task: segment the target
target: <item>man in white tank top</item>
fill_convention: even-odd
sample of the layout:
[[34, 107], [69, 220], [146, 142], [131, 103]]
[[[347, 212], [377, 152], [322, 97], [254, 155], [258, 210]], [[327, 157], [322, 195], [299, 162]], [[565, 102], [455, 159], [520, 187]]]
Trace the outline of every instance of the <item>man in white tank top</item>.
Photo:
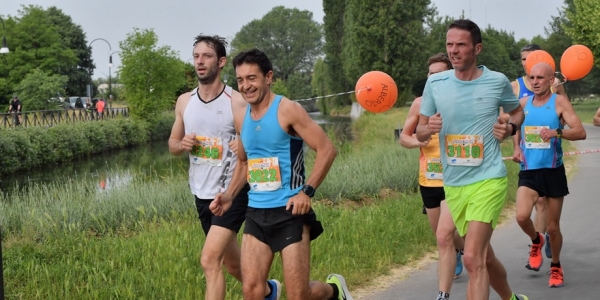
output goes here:
[[[192, 91], [179, 96], [175, 110], [175, 120], [168, 143], [170, 152], [177, 156], [187, 153], [190, 159], [189, 178], [189, 186], [194, 197], [200, 221], [206, 236], [200, 259], [206, 278], [206, 299], [223, 300], [226, 294], [225, 279], [222, 269], [223, 263], [229, 273], [241, 282], [240, 251], [236, 236], [244, 221], [248, 203], [247, 186], [236, 198], [230, 210], [222, 216], [214, 216], [209, 209], [210, 203], [218, 193], [226, 190], [231, 180], [237, 161], [237, 140], [233, 120], [233, 114], [238, 111], [245, 111], [247, 104], [238, 92], [221, 82], [220, 73], [226, 62], [226, 39], [216, 36], [198, 35], [195, 40], [193, 52], [194, 64], [198, 79], [198, 87]], [[268, 280], [265, 299], [274, 300], [279, 299], [282, 285], [276, 280]]]

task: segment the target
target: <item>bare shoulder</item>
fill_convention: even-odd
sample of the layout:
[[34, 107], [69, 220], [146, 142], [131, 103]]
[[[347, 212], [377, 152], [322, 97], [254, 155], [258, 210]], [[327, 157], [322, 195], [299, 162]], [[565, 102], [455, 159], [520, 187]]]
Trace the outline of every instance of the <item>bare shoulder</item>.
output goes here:
[[411, 105], [411, 109], [412, 107], [419, 108], [420, 106], [422, 101], [422, 97], [418, 97], [414, 99]]
[[568, 98], [566, 96], [559, 94], [556, 95], [556, 100], [555, 100], [558, 105], [562, 107], [572, 107], [572, 105]]
[[181, 112], [184, 110], [188, 103], [190, 99], [190, 97], [192, 93], [191, 92], [187, 92], [185, 93], [180, 95], [177, 100], [176, 105], [176, 111]]
[[298, 102], [289, 100], [288, 98], [282, 97], [279, 107], [279, 114], [285, 118], [288, 123], [293, 123], [298, 120], [301, 120], [305, 118], [311, 119], [308, 113]]
[[246, 108], [247, 104], [247, 103], [239, 92], [235, 90], [232, 90], [232, 94], [231, 96], [232, 102], [232, 106], [234, 106], [236, 108]]

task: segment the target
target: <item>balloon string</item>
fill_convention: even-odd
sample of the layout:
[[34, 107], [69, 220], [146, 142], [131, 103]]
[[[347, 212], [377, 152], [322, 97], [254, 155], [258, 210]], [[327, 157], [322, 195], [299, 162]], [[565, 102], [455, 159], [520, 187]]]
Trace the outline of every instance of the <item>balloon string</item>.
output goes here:
[[313, 100], [319, 99], [326, 98], [343, 95], [355, 93], [356, 92], [357, 94], [361, 92], [360, 91], [369, 89], [367, 86], [356, 91], [351, 91], [333, 94], [326, 95], [313, 97], [309, 98], [295, 100], [291, 100], [297, 102]]

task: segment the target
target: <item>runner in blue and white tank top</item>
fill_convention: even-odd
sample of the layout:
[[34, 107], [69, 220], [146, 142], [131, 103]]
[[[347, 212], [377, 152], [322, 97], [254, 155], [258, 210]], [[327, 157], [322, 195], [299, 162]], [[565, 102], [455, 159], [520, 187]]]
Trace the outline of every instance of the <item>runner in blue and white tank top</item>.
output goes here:
[[[206, 284], [206, 299], [230, 299], [225, 294], [226, 289], [223, 271], [223, 264], [232, 276], [241, 281], [240, 251], [236, 236], [244, 221], [248, 205], [247, 186], [242, 188], [228, 213], [218, 216], [213, 215], [209, 206], [219, 192], [226, 190], [230, 184], [238, 160], [236, 154], [238, 143], [234, 126], [234, 114], [238, 111], [243, 112], [247, 104], [238, 92], [220, 81], [220, 73], [226, 62], [226, 42], [222, 37], [199, 35], [194, 43], [193, 56], [199, 86], [191, 92], [185, 93], [178, 98], [175, 109], [175, 119], [169, 140], [169, 151], [174, 155], [189, 155], [189, 187], [194, 196], [197, 211], [206, 239], [202, 249], [201, 264], [205, 272]], [[281, 285], [276, 279], [263, 283], [265, 300], [278, 300], [281, 293]]]
[[[242, 271], [244, 275], [243, 290], [245, 299], [258, 299], [263, 292], [259, 279], [267, 276], [276, 252], [280, 252], [288, 299], [352, 299], [343, 277], [337, 274], [330, 274], [325, 282], [309, 281], [310, 269], [310, 241], [316, 238], [323, 232], [323, 228], [311, 206], [311, 198], [325, 177], [336, 155], [335, 147], [321, 128], [300, 105], [270, 91], [273, 80], [273, 67], [268, 57], [258, 48], [238, 53], [233, 61], [239, 90], [249, 106], [245, 111], [234, 114], [236, 129], [240, 135], [237, 167], [230, 185], [226, 192], [217, 196], [211, 205], [212, 212], [216, 215], [226, 213], [232, 204], [232, 200], [246, 180], [250, 186], [248, 210], [242, 243]], [[305, 178], [303, 153], [304, 143], [316, 152], [314, 167], [309, 177]]]
[[[543, 264], [542, 247], [550, 240], [551, 257], [549, 287], [559, 287], [563, 285], [563, 271], [560, 262], [560, 254], [562, 246], [562, 236], [559, 225], [564, 197], [569, 193], [567, 183], [566, 174], [562, 159], [561, 139], [576, 140], [586, 139], [586, 133], [570, 102], [565, 96], [551, 93], [550, 88], [555, 79], [552, 68], [547, 63], [539, 63], [532, 67], [529, 78], [534, 95], [530, 97], [521, 98], [520, 103], [524, 110], [525, 117], [519, 133], [513, 139], [514, 145], [520, 145], [514, 149], [513, 160], [521, 164], [521, 170], [519, 176], [516, 205], [516, 218], [519, 225], [531, 240], [531, 245], [528, 262], [525, 268], [535, 271], [539, 271]], [[544, 237], [543, 232], [538, 231], [531, 220], [531, 215], [534, 207], [541, 197], [546, 197], [546, 218], [548, 237]], [[569, 129], [564, 129], [564, 124], [568, 125]]]

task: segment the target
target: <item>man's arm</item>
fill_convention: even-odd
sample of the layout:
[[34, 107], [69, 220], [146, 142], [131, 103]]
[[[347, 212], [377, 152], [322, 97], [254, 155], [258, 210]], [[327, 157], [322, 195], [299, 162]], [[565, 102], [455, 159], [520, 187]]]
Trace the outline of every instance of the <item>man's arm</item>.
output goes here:
[[[521, 162], [522, 160], [522, 151], [520, 147], [521, 137], [521, 126], [519, 126], [516, 131], [516, 134], [512, 137], [513, 145], [513, 161], [517, 162]], [[520, 105], [521, 109], [523, 109], [525, 105], [528, 98], [524, 97], [524, 98], [520, 99]], [[507, 114], [507, 116], [509, 116], [510, 117], [511, 116]], [[508, 117], [507, 122], [509, 118]]]
[[174, 156], [179, 156], [186, 152], [191, 150], [192, 145], [184, 144], [183, 140], [185, 136], [185, 130], [183, 120], [183, 112], [189, 100], [190, 93], [186, 93], [181, 95], [178, 99], [176, 103], [175, 114], [175, 120], [172, 129], [171, 134], [168, 141], [169, 150]]
[[586, 132], [579, 117], [577, 116], [571, 103], [565, 96], [559, 95], [556, 100], [559, 108], [561, 111], [561, 117], [565, 122], [568, 125], [569, 129], [565, 129], [562, 131], [561, 138], [573, 141], [578, 140], [586, 140]]
[[226, 192], [232, 199], [237, 196], [247, 182], [248, 167], [247, 162], [247, 156], [240, 135], [246, 111], [248, 105], [239, 92], [233, 90], [232, 95], [232, 108], [234, 119], [234, 126], [237, 134], [236, 136], [237, 148], [236, 152], [237, 158], [237, 164], [234, 170], [233, 176]]
[[312, 149], [316, 151], [316, 156], [313, 169], [305, 184], [317, 188], [325, 178], [337, 154], [337, 151], [332, 142], [327, 136], [321, 127], [313, 120], [310, 117], [304, 108], [297, 103], [284, 98], [281, 102], [279, 115], [283, 117], [283, 123], [289, 124], [296, 134]]
[[419, 147], [423, 147], [427, 145], [429, 141], [423, 142], [418, 141], [414, 133], [418, 125], [420, 116], [419, 111], [420, 109], [421, 97], [417, 97], [413, 102], [409, 110], [409, 112], [404, 124], [402, 132], [400, 134], [400, 145], [406, 148], [410, 149]]
[[564, 96], [568, 101], [569, 99], [567, 95], [564, 86], [564, 84], [561, 84], [560, 80], [557, 78], [555, 78], [554, 83], [552, 87], [553, 93]]
[[596, 126], [600, 126], [600, 108], [599, 108], [593, 118], [593, 125]]

